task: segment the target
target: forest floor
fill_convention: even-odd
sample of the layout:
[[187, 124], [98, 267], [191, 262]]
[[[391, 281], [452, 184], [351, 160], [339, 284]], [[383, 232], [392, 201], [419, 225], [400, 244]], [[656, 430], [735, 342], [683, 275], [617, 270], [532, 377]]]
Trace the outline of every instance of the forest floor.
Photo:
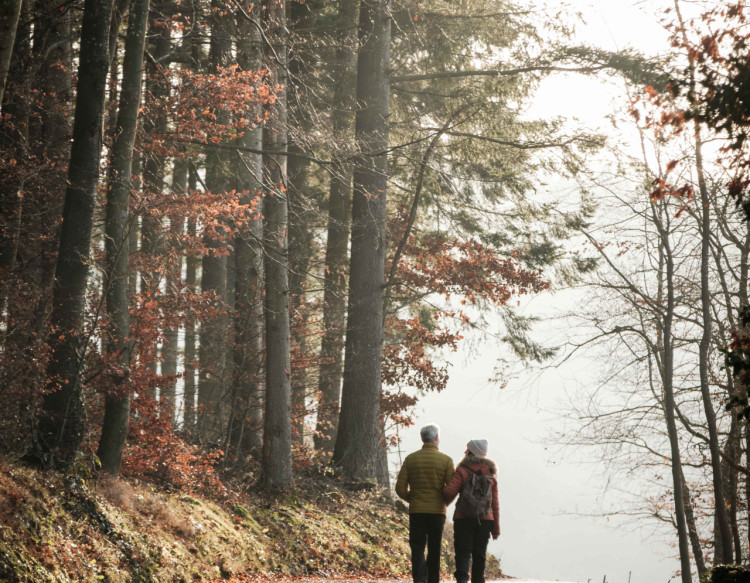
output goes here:
[[[78, 581], [139, 582], [235, 581], [317, 583], [321, 581], [382, 582], [403, 581], [409, 572], [408, 515], [404, 506], [394, 502], [387, 492], [348, 488], [335, 478], [310, 472], [298, 479], [295, 489], [281, 498], [271, 498], [258, 491], [223, 494], [219, 500], [207, 495], [168, 490], [137, 481], [95, 479], [35, 470], [22, 465], [0, 461], [0, 581], [37, 583]], [[446, 580], [452, 579], [452, 532], [447, 522], [443, 562]], [[492, 557], [487, 579], [501, 576], [498, 562]]]

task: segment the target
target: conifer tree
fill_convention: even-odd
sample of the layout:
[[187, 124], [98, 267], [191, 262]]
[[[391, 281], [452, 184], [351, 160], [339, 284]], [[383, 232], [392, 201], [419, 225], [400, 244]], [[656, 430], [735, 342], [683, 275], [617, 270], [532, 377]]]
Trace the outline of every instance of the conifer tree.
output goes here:
[[263, 170], [264, 192], [263, 210], [264, 220], [263, 233], [265, 289], [264, 303], [266, 350], [266, 388], [263, 445], [263, 467], [267, 489], [276, 490], [290, 487], [292, 483], [290, 353], [288, 254], [287, 144], [287, 101], [286, 94], [287, 80], [285, 0], [263, 0], [261, 7], [268, 38], [264, 45], [264, 61], [269, 71], [271, 83], [283, 88], [276, 96], [275, 102], [269, 106], [270, 119], [265, 123], [263, 130]]
[[360, 43], [358, 59], [357, 103], [355, 136], [358, 152], [354, 165], [349, 292], [344, 372], [340, 418], [333, 459], [347, 476], [357, 479], [370, 479], [376, 477], [376, 463], [380, 442], [379, 413], [383, 332], [383, 307], [386, 247], [386, 200], [388, 173], [387, 156], [389, 129], [390, 82], [390, 4], [388, 0], [361, 0], [358, 35]]

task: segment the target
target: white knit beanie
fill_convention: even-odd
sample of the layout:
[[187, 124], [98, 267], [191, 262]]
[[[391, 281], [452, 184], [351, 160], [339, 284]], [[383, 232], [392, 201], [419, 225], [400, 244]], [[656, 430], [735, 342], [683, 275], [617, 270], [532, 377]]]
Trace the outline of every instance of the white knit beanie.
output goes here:
[[487, 454], [488, 450], [488, 441], [485, 439], [471, 439], [467, 444], [467, 448], [470, 453], [476, 457], [481, 458], [485, 458]]

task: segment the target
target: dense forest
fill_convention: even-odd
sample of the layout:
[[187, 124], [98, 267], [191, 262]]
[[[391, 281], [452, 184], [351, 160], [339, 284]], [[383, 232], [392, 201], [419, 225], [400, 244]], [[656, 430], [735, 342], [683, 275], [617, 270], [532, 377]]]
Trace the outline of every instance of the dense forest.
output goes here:
[[[3, 104], [2, 379], [7, 401], [1, 430], [7, 450], [43, 466], [64, 468], [80, 456], [109, 473], [174, 471], [180, 459], [228, 468], [252, 464], [268, 490], [290, 486], [295, 464], [329, 461], [349, 478], [388, 480], [384, 459], [392, 426], [405, 423], [420, 392], [442, 389], [448, 373], [435, 356], [461, 342], [461, 329], [474, 324], [465, 306], [496, 307], [512, 318], [509, 300], [549, 286], [541, 271], [557, 225], [525, 227], [546, 211], [526, 200], [536, 149], [555, 148], [562, 164], [571, 165], [594, 138], [557, 135], [553, 123], [521, 121], [518, 106], [540, 75], [571, 57], [554, 54], [527, 55], [540, 38], [526, 11], [508, 6], [480, 27], [481, 6], [392, 7], [386, 3], [272, 3], [14, 3]], [[474, 60], [491, 51], [509, 70], [473, 70]], [[439, 31], [450, 43], [426, 42]], [[513, 340], [524, 342], [520, 320]], [[452, 308], [436, 299], [460, 298]], [[488, 221], [505, 214], [505, 226]]]
[[[50, 471], [106, 474], [216, 495], [237, 484], [274, 494], [292, 488], [295, 475], [312, 467], [356, 484], [389, 485], [387, 455], [422, 395], [443, 390], [448, 380], [447, 355], [492, 319], [503, 322], [501, 340], [519, 361], [545, 364], [591, 347], [600, 350], [605, 387], [570, 404], [576, 429], [560, 439], [566, 445], [595, 447], [606, 472], [647, 484], [626, 514], [669, 525], [678, 547], [683, 583], [715, 564], [748, 562], [750, 529], [749, 270], [750, 244], [750, 24], [747, 3], [669, 4], [660, 16], [671, 38], [670, 53], [649, 60], [632, 51], [610, 52], [574, 43], [574, 16], [528, 2], [458, 0], [1, 0], [0, 10], [0, 456]], [[554, 119], [531, 119], [526, 109], [545, 77], [561, 73], [616, 78], [626, 98], [612, 123], [636, 129], [642, 156], [630, 155], [609, 137]], [[521, 297], [574, 286], [586, 291], [568, 346], [555, 347], [534, 339], [533, 319], [517, 310]], [[549, 196], [555, 180], [576, 185], [574, 196]]]

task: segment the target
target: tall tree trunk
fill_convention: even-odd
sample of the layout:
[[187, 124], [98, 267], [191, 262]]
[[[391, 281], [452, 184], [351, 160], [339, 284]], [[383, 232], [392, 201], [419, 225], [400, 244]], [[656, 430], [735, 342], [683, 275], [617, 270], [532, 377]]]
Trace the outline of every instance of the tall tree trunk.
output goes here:
[[728, 517], [734, 552], [733, 563], [742, 564], [743, 556], [741, 539], [738, 520], [739, 500], [739, 475], [735, 468], [741, 463], [742, 450], [741, 437], [741, 429], [739, 420], [733, 417], [727, 441], [725, 454], [732, 463], [722, 462], [722, 475], [725, 481], [725, 493], [729, 498], [729, 510]]
[[[38, 0], [35, 6], [33, 49], [38, 62], [36, 73], [36, 86], [45, 88], [42, 97], [41, 126], [37, 128], [39, 140], [43, 148], [43, 152], [51, 159], [62, 159], [69, 154], [68, 148], [70, 136], [70, 117], [67, 105], [72, 100], [72, 70], [73, 56], [72, 19], [71, 8], [65, 0]], [[105, 54], [109, 56], [109, 37], [105, 46]]]
[[[701, 251], [700, 274], [702, 334], [699, 346], [699, 370], [701, 393], [707, 425], [712, 472], [712, 481], [714, 492], [714, 507], [717, 527], [715, 531], [715, 543], [718, 558], [725, 564], [733, 563], [733, 542], [729, 525], [724, 494], [724, 482], [722, 478], [721, 454], [716, 423], [716, 417], [711, 398], [709, 372], [709, 355], [712, 329], [711, 295], [709, 281], [711, 210], [708, 191], [705, 180], [702, 152], [702, 141], [699, 122], [696, 117], [694, 121], [694, 142], [698, 183], [700, 195], [700, 211]], [[698, 105], [695, 101], [696, 75], [694, 57], [688, 54], [690, 89], [688, 98], [693, 108]], [[673, 0], [683, 36], [687, 42], [685, 25], [682, 18], [679, 1]]]
[[[156, 258], [163, 255], [163, 242], [162, 225], [158, 217], [150, 215], [150, 206], [157, 205], [165, 187], [165, 157], [155, 149], [144, 153], [143, 168], [143, 180], [147, 203], [141, 216], [141, 245], [140, 252], [146, 266], [150, 260], [155, 262], [141, 272], [141, 295], [145, 298], [155, 298], [159, 293], [162, 270], [156, 267]], [[154, 59], [149, 59], [147, 71], [148, 84], [146, 91], [149, 99], [164, 100], [169, 94], [169, 86], [166, 82], [165, 71], [168, 65], [163, 62], [170, 52], [171, 38], [170, 28], [164, 25], [165, 14], [170, 14], [171, 0], [154, 0], [151, 4], [149, 31], [149, 39], [151, 43], [151, 55]], [[167, 132], [167, 116], [162, 110], [155, 115], [144, 118], [144, 130], [147, 134], [162, 135]], [[158, 370], [159, 350], [157, 346], [152, 346], [153, 351], [147, 358], [146, 364], [155, 374]], [[157, 396], [154, 391], [153, 398]]]
[[[176, 325], [165, 325], [162, 353], [160, 396], [160, 415], [168, 415], [173, 427], [176, 423], [176, 397], [178, 354], [178, 339], [179, 331]], [[182, 259], [177, 243], [183, 233], [183, 221], [181, 216], [170, 216], [169, 241], [167, 248], [166, 295], [175, 297], [179, 292], [179, 284], [181, 280], [182, 266]], [[179, 158], [174, 161], [172, 181], [172, 191], [187, 197], [188, 181], [188, 161]]]
[[[181, 429], [188, 439], [196, 440], [196, 357], [197, 347], [196, 318], [190, 313], [185, 319], [184, 348], [182, 420]], [[194, 29], [183, 37], [183, 48], [191, 57], [191, 67], [199, 68], [203, 57], [202, 39]], [[198, 260], [193, 254], [185, 254], [185, 286], [191, 292], [196, 292]], [[204, 18], [201, 1], [195, 0], [189, 0], [180, 4], [184, 17], [195, 22], [199, 22]], [[187, 169], [187, 189], [186, 196], [190, 197], [197, 187], [198, 176], [196, 166], [188, 160]], [[196, 238], [196, 220], [190, 216], [185, 227], [187, 239], [193, 242]], [[176, 424], [180, 421], [178, 417]]]
[[313, 252], [314, 228], [313, 224], [315, 191], [310, 182], [310, 159], [299, 155], [309, 149], [306, 145], [313, 130], [312, 107], [309, 89], [315, 62], [306, 38], [315, 25], [315, 16], [321, 11], [320, 0], [313, 0], [308, 2], [292, 2], [290, 12], [291, 39], [288, 60], [291, 90], [287, 94], [291, 96], [289, 103], [290, 134], [288, 144], [289, 250], [289, 264], [290, 310], [293, 360], [291, 374], [293, 440], [297, 448], [303, 448], [304, 440], [308, 375], [308, 329], [309, 311], [306, 301], [306, 281]]
[[22, 4], [22, 0], [0, 0], [0, 104], [3, 103], [5, 87], [10, 66], [17, 26], [21, 12]]
[[[746, 421], [744, 425], [744, 450], [746, 467], [750, 466], [750, 424]], [[750, 472], [745, 474], [745, 482], [744, 487], [746, 500], [750, 499]], [[750, 531], [750, 504], [746, 504], [746, 526]]]
[[[198, 392], [198, 437], [205, 442], [215, 442], [221, 438], [222, 431], [221, 414], [221, 399], [224, 388], [226, 359], [225, 341], [228, 324], [226, 316], [220, 314], [202, 323], [200, 337], [200, 372]], [[229, 243], [204, 237], [204, 243], [208, 250], [202, 259], [202, 271], [201, 288], [204, 293], [212, 291], [215, 295], [215, 306], [222, 313], [227, 301], [227, 258], [225, 254], [217, 251]], [[226, 14], [222, 0], [212, 0], [213, 10], [209, 59], [210, 73], [215, 74], [220, 67], [227, 67], [233, 63], [231, 42], [233, 31], [231, 14]], [[206, 186], [213, 194], [228, 191], [229, 157], [223, 150], [209, 149], [206, 158]], [[221, 109], [221, 104], [216, 104], [219, 123], [228, 121], [227, 113]]]
[[33, 49], [37, 65], [34, 76], [35, 86], [46, 88], [41, 97], [41, 109], [38, 121], [31, 115], [30, 145], [36, 145], [35, 152], [41, 159], [50, 162], [46, 169], [50, 186], [35, 202], [36, 210], [31, 216], [35, 220], [34, 230], [38, 232], [39, 258], [35, 278], [40, 290], [39, 298], [34, 315], [34, 330], [45, 331], [51, 305], [50, 295], [55, 277], [59, 236], [59, 219], [62, 215], [65, 192], [65, 178], [63, 170], [70, 154], [71, 125], [70, 104], [73, 100], [72, 92], [73, 40], [71, 7], [66, 0], [39, 0], [35, 5], [35, 20], [33, 28]]
[[308, 346], [307, 342], [309, 310], [305, 300], [306, 279], [312, 254], [314, 229], [310, 223], [311, 215], [309, 205], [305, 203], [309, 195], [309, 162], [293, 155], [302, 151], [298, 144], [290, 143], [289, 148], [291, 154], [288, 163], [288, 187], [287, 192], [289, 208], [289, 279], [292, 352], [296, 357], [291, 370], [291, 402], [292, 434], [294, 443], [297, 448], [302, 448], [304, 440], [308, 375], [307, 366]]
[[[744, 243], [741, 247], [739, 289], [738, 293], [739, 303], [738, 310], [739, 314], [748, 309], [748, 287], [750, 268], [750, 216], [745, 219], [745, 232]], [[744, 436], [745, 469], [749, 470], [745, 474], [744, 490], [745, 494], [745, 501], [750, 500], [750, 422], [746, 418], [742, 422], [745, 431], [740, 430], [741, 435], [740, 440], [742, 444]], [[747, 394], [748, 389], [746, 377], [738, 376], [733, 385], [739, 394], [743, 391]], [[746, 527], [750, 533], [750, 504], [746, 503]], [[750, 331], [745, 328], [735, 331], [747, 337]]]
[[[292, 352], [296, 358], [292, 361], [291, 376], [291, 402], [292, 436], [296, 448], [302, 448], [303, 444], [306, 411], [307, 373], [307, 331], [309, 312], [305, 299], [306, 278], [312, 253], [312, 247], [314, 230], [310, 221], [311, 213], [307, 200], [309, 196], [309, 161], [293, 155], [303, 151], [297, 142], [289, 142], [288, 174], [288, 186], [287, 190], [289, 213], [289, 281]], [[300, 92], [293, 87], [294, 93]]]
[[[196, 439], [196, 381], [195, 377], [196, 367], [196, 345], [197, 337], [195, 325], [195, 318], [187, 318], [185, 329], [184, 368], [184, 382], [183, 431], [189, 438]], [[187, 289], [196, 292], [198, 259], [193, 256], [187, 256], [185, 282]], [[189, 192], [195, 191], [197, 184], [197, 170], [190, 164], [188, 175], [188, 184]], [[197, 235], [196, 230], [195, 219], [190, 218], [187, 225], [187, 238], [193, 241]]]
[[652, 218], [660, 236], [659, 254], [660, 272], [662, 279], [659, 286], [659, 303], [663, 306], [660, 318], [661, 336], [658, 348], [662, 355], [660, 371], [664, 396], [664, 411], [670, 447], [670, 462], [673, 479], [672, 483], [675, 509], [675, 521], [678, 533], [678, 544], [681, 568], [681, 583], [692, 583], [691, 567], [689, 547], [689, 537], [685, 512], [685, 492], [678, 433], [676, 422], [676, 408], [673, 385], [674, 371], [674, 353], [672, 329], [675, 309], [674, 263], [671, 246], [669, 225], [664, 223], [660, 214], [661, 209], [657, 209], [654, 204], [652, 208]]
[[698, 573], [699, 579], [701, 579], [707, 570], [704, 558], [693, 509], [692, 503], [688, 486], [684, 478], [684, 472], [682, 476], [683, 490], [683, 494], [685, 506], [685, 512], [686, 522], [688, 529], [689, 538]]
[[[113, 7], [110, 24], [109, 47], [109, 85], [108, 89], [109, 93], [105, 98], [107, 102], [113, 104], [118, 102], [118, 97], [119, 85], [121, 77], [119, 69], [120, 61], [119, 37], [122, 25], [124, 13], [129, 9], [130, 0], [115, 0]], [[109, 144], [114, 142], [118, 112], [116, 108], [106, 108], [104, 124], [106, 140]]]
[[389, 79], [390, 53], [390, 4], [388, 0], [362, 0], [360, 5], [357, 97], [358, 103], [355, 127], [356, 144], [359, 150], [354, 169], [349, 297], [341, 412], [333, 460], [347, 476], [357, 479], [374, 478], [380, 437], [378, 420], [381, 385], [381, 369], [383, 334], [383, 308], [386, 241], [386, 212], [388, 124], [390, 87]]
[[[0, 41], [0, 82], [0, 114], [9, 116], [18, 124], [19, 132], [28, 127], [28, 106], [23, 99], [13, 99], [13, 103], [3, 104], [3, 92], [7, 81], [16, 85], [19, 93], [28, 87], [28, 70], [30, 58], [31, 39], [28, 25], [16, 36], [18, 22], [21, 12], [28, 21], [28, 5], [24, 7], [24, 1], [17, 1], [17, 14], [12, 14], [16, 1], [0, 0], [0, 33], [3, 37]], [[23, 201], [18, 183], [11, 183], [6, 179], [0, 182], [0, 220], [3, 226], [0, 230], [0, 269], [6, 281], [15, 268], [23, 219]], [[8, 152], [13, 152], [17, 156], [22, 155], [23, 142], [14, 148], [10, 144], [22, 142], [4, 131], [0, 131], [0, 141]], [[1, 308], [5, 311], [7, 298], [3, 296]], [[13, 57], [13, 71], [11, 72], [11, 57]], [[28, 142], [28, 135], [25, 135], [23, 141]]]
[[[277, 94], [276, 102], [269, 107], [270, 118], [263, 129], [263, 148], [266, 152], [263, 157], [264, 203], [264, 258], [265, 290], [264, 305], [266, 340], [266, 393], [263, 444], [263, 465], [267, 490], [287, 489], [292, 483], [289, 314], [288, 259], [288, 201], [286, 196], [287, 170], [286, 150], [287, 146], [287, 134], [286, 89]], [[269, 81], [271, 85], [287, 86], [285, 0], [262, 0], [262, 13], [270, 43], [264, 44], [264, 59], [270, 72]]]
[[387, 491], [389, 491], [390, 481], [390, 477], [388, 465], [388, 453], [387, 442], [385, 439], [385, 432], [383, 423], [381, 422], [379, 427], [380, 431], [379, 434], [380, 436], [377, 455], [375, 476], [377, 483]]
[[722, 477], [722, 461], [715, 412], [711, 398], [709, 371], [709, 354], [711, 346], [712, 325], [711, 298], [709, 274], [710, 233], [711, 225], [709, 199], [707, 188], [703, 174], [702, 143], [697, 121], [694, 134], [696, 153], [696, 167], [698, 175], [701, 205], [700, 221], [701, 225], [701, 294], [702, 334], [699, 346], [699, 372], [702, 398], [707, 424], [713, 481], [715, 514], [717, 526], [715, 534], [717, 553], [720, 547], [721, 563], [731, 564], [733, 559], [733, 544], [726, 507], [724, 492], [724, 481]]
[[[739, 273], [737, 293], [738, 302], [733, 333], [744, 339], [750, 338], [750, 331], [743, 321], [743, 315], [747, 313], [750, 304], [748, 293], [750, 278], [750, 216], [745, 212], [744, 237], [737, 242], [737, 246], [740, 253], [738, 269]], [[738, 437], [739, 442], [738, 447], [745, 456], [744, 488], [745, 500], [750, 500], [750, 422], [746, 419], [739, 419], [741, 426]], [[732, 377], [729, 385], [737, 396], [747, 395], [750, 389], [746, 374], [741, 373]], [[750, 533], [750, 504], [745, 503], [746, 514], [744, 518], [745, 526]], [[733, 375], [731, 368], [727, 366], [727, 375]]]
[[351, 165], [348, 160], [352, 150], [352, 130], [356, 101], [355, 84], [356, 78], [357, 0], [339, 0], [336, 24], [336, 49], [333, 66], [334, 97], [331, 106], [331, 119], [333, 134], [340, 142], [334, 145], [329, 191], [327, 238], [324, 269], [323, 336], [321, 343], [318, 392], [319, 398], [315, 436], [315, 448], [326, 457], [332, 456], [337, 430], [340, 402], [346, 310], [346, 276], [351, 204], [352, 174]]
[[106, 209], [106, 254], [105, 277], [106, 306], [108, 321], [107, 352], [115, 356], [118, 367], [110, 376], [113, 382], [105, 397], [105, 412], [97, 455], [100, 459], [103, 470], [117, 477], [119, 473], [129, 422], [131, 394], [126, 382], [130, 361], [129, 322], [129, 231], [132, 226], [132, 219], [129, 215], [129, 200], [133, 154], [140, 102], [144, 51], [149, 8], [149, 0], [133, 0], [130, 8], [123, 69], [122, 85], [108, 180], [108, 191]]
[[[233, 407], [228, 452], [232, 452], [241, 459], [250, 452], [259, 457], [262, 441], [262, 338], [263, 304], [262, 295], [263, 276], [262, 231], [262, 220], [251, 220], [244, 230], [239, 232], [235, 240], [235, 289], [233, 399]], [[237, 176], [239, 190], [244, 193], [240, 202], [249, 205], [262, 199], [262, 181], [263, 163], [261, 153], [238, 152]], [[244, 71], [258, 70], [262, 68], [262, 52], [260, 31], [244, 17], [238, 24], [237, 59], [239, 67]], [[262, 126], [246, 130], [240, 140], [240, 146], [258, 151], [262, 150]], [[252, 119], [262, 113], [262, 108], [256, 105], [246, 117]], [[244, 11], [248, 14], [252, 13], [253, 2], [245, 2]], [[261, 212], [259, 205], [254, 212]]]
[[[139, 251], [140, 231], [140, 223], [137, 216], [134, 215], [129, 233], [129, 240], [128, 245], [130, 260], [132, 266], [133, 259]], [[142, 186], [141, 167], [142, 169], [142, 156], [134, 151], [131, 171], [132, 189], [140, 194]], [[131, 297], [135, 296], [138, 292], [139, 282], [139, 274], [137, 270], [129, 270], [128, 283], [129, 293]]]
[[[738, 276], [740, 291], [735, 295], [730, 287], [724, 274], [725, 268], [725, 249], [719, 245], [712, 233], [711, 240], [712, 259], [719, 274], [720, 293], [725, 306], [727, 306], [726, 319], [717, 318], [712, 349], [716, 350], [716, 341], [726, 345], [731, 339], [732, 331], [737, 331], [739, 324], [734, 306], [737, 302], [740, 308], [747, 303], [747, 262], [748, 248], [747, 233], [741, 238], [727, 231], [728, 239], [740, 253]], [[730, 428], [724, 443], [722, 455], [722, 475], [724, 482], [724, 494], [729, 504], [728, 518], [733, 539], [734, 562], [740, 565], [743, 559], [743, 547], [739, 522], [740, 467], [742, 462], [743, 446], [742, 428], [743, 419], [732, 410]], [[730, 401], [741, 398], [742, 394], [738, 385], [743, 380], [734, 376], [733, 366], [725, 366], [727, 396]], [[715, 196], [711, 202], [718, 229], [724, 231], [726, 228], [726, 209], [720, 209]]]
[[86, 0], [82, 20], [81, 45], [73, 135], [60, 241], [54, 283], [51, 322], [53, 330], [49, 340], [52, 354], [47, 370], [49, 382], [35, 437], [36, 457], [46, 463], [69, 463], [81, 442], [84, 422], [80, 375], [85, 347], [82, 336], [91, 235], [99, 171], [105, 87], [108, 68], [108, 35], [113, 0]]
[[[11, 94], [13, 98], [4, 103], [0, 100], [0, 115], [9, 117], [17, 128], [17, 135], [11, 135], [10, 128], [11, 124], [0, 125], [0, 143], [15, 159], [20, 159], [28, 145], [28, 130], [29, 106], [26, 99], [15, 97], [27, 93], [30, 83], [29, 71], [31, 56], [30, 0], [23, 0], [21, 4], [22, 26], [17, 31], [9, 65], [10, 69], [6, 83], [14, 88]], [[5, 344], [14, 333], [14, 306], [8, 302], [13, 286], [12, 279], [16, 279], [15, 270], [25, 217], [25, 199], [22, 195], [20, 182], [7, 179], [0, 181], [0, 220], [4, 226], [0, 231], [0, 268], [5, 285], [0, 296], [0, 304], [5, 320], [5, 332], [1, 341]], [[25, 333], [31, 335], [35, 332], [26, 328]], [[30, 346], [30, 341], [21, 343]]]

